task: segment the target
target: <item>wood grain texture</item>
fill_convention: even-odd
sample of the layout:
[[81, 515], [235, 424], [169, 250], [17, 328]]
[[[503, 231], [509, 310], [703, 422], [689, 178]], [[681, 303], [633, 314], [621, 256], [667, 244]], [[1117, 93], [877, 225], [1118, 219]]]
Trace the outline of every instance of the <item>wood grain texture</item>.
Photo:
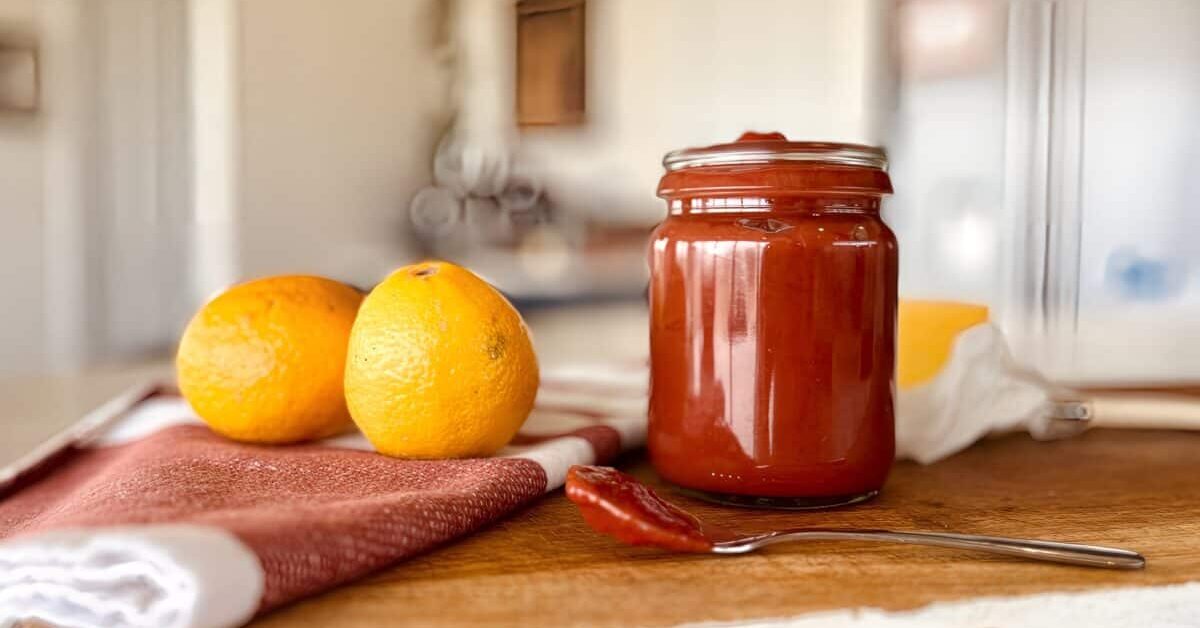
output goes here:
[[[861, 605], [902, 610], [941, 600], [1106, 587], [1144, 586], [1200, 580], [1200, 434], [1175, 432], [1094, 431], [1072, 440], [1040, 444], [1020, 435], [987, 442], [934, 466], [898, 465], [879, 500], [859, 507], [815, 513], [787, 513], [723, 508], [672, 495], [673, 499], [714, 522], [748, 532], [809, 525], [954, 531], [1043, 538], [1126, 547], [1144, 552], [1150, 564], [1143, 572], [1118, 572], [1039, 564], [952, 550], [850, 542], [816, 542], [772, 547], [757, 554], [729, 557], [678, 555], [622, 546], [587, 529], [572, 505], [558, 492], [486, 531], [370, 578], [267, 615], [256, 626], [503, 625], [668, 625], [690, 621], [762, 618]], [[623, 465], [652, 483], [655, 475], [640, 457], [630, 457]]]

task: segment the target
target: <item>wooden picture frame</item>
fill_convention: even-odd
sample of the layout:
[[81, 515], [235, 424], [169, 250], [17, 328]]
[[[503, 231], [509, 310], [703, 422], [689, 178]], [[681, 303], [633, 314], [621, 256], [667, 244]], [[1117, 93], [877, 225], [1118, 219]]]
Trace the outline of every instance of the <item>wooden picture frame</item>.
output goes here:
[[39, 79], [37, 54], [34, 48], [10, 47], [0, 44], [0, 112], [33, 113], [38, 110], [39, 100]]
[[520, 0], [517, 4], [517, 35], [516, 112], [519, 126], [581, 124], [585, 115], [585, 0]]

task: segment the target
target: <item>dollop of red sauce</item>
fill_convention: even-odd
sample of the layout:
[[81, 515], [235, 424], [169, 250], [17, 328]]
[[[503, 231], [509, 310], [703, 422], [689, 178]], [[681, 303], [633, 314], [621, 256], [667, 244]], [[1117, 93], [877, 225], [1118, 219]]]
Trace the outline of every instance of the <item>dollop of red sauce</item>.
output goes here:
[[673, 551], [703, 553], [711, 551], [714, 543], [732, 536], [728, 531], [705, 524], [686, 511], [664, 500], [650, 488], [629, 475], [608, 467], [574, 465], [568, 471], [565, 487], [566, 496], [578, 506], [585, 521], [595, 530], [631, 545], [650, 545]]
[[786, 141], [787, 139], [783, 133], [777, 132], [765, 132], [745, 131], [737, 140], [738, 142], [761, 141]]

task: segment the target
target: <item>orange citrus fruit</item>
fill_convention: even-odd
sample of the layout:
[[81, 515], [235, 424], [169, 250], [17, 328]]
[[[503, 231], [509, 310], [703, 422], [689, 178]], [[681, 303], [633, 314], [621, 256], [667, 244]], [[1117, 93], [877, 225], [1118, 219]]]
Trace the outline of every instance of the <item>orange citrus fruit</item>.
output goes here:
[[215, 432], [236, 440], [263, 443], [287, 443], [327, 437], [351, 426], [342, 390], [348, 337], [363, 294], [351, 287], [329, 279], [309, 276], [280, 276], [256, 280], [232, 287], [202, 307], [184, 330], [176, 360], [179, 388], [194, 410]]
[[381, 454], [421, 459], [487, 456], [504, 446], [524, 423], [533, 405], [539, 383], [538, 366], [529, 333], [517, 311], [497, 290], [468, 270], [447, 262], [426, 262], [397, 269], [365, 298], [352, 330], [345, 379], [346, 400], [355, 423]]

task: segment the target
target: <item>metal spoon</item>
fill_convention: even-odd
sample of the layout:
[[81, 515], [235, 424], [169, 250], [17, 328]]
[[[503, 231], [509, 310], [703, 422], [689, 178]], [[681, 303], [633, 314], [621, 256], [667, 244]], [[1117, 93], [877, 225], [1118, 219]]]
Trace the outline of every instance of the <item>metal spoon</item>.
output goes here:
[[801, 528], [745, 536], [712, 543], [711, 553], [720, 554], [744, 554], [772, 544], [796, 541], [839, 540], [877, 541], [971, 550], [1035, 560], [1109, 569], [1142, 569], [1146, 561], [1139, 553], [1118, 548], [1038, 540], [937, 532], [903, 532], [873, 529], [829, 528]]
[[565, 485], [567, 497], [577, 505], [585, 521], [596, 530], [633, 545], [650, 545], [677, 552], [728, 554], [748, 553], [772, 544], [795, 541], [838, 540], [878, 541], [979, 551], [1027, 559], [1109, 569], [1139, 569], [1145, 567], [1145, 559], [1138, 553], [1122, 549], [1050, 541], [938, 532], [917, 532], [843, 528], [801, 528], [748, 535], [704, 522], [661, 497], [651, 489], [634, 478], [611, 468], [577, 465], [569, 469]]

